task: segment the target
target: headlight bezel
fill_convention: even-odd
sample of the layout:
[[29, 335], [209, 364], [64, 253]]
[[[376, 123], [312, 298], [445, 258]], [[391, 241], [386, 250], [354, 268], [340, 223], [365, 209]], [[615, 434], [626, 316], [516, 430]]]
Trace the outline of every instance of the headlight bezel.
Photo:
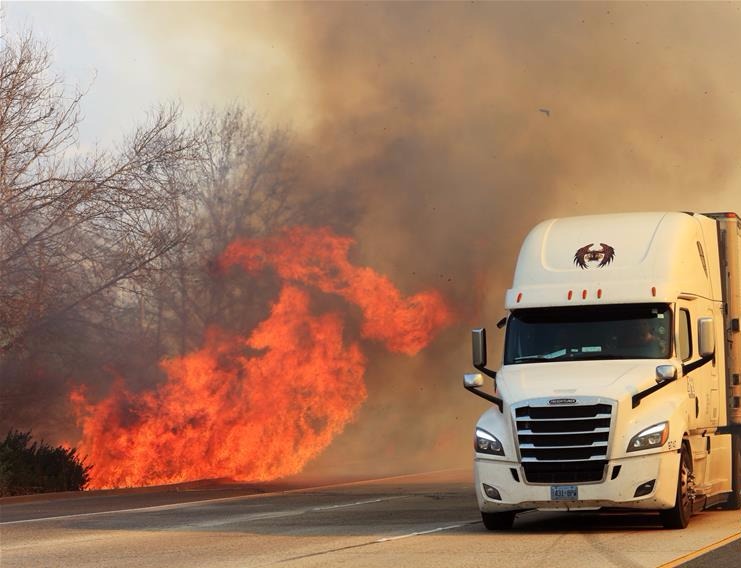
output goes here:
[[631, 438], [626, 449], [627, 452], [633, 452], [659, 448], [665, 445], [669, 437], [669, 421], [662, 421], [642, 430]]
[[503, 445], [499, 439], [489, 432], [479, 427], [475, 428], [474, 443], [474, 448], [476, 453], [499, 456], [501, 457], [505, 456]]

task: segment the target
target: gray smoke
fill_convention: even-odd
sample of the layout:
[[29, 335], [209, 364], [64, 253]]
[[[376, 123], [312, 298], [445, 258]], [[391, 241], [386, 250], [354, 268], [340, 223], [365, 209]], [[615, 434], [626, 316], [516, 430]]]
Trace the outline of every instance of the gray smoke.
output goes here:
[[[434, 467], [469, 463], [471, 427], [485, 404], [460, 388], [461, 374], [469, 368], [469, 326], [487, 324], [494, 339], [505, 288], [509, 285], [519, 243], [531, 226], [546, 217], [615, 211], [741, 209], [741, 139], [737, 133], [741, 111], [739, 6], [533, 3], [379, 4], [305, 5], [297, 17], [290, 8], [276, 9], [297, 22], [291, 42], [312, 95], [317, 125], [306, 142], [306, 186], [311, 192], [340, 188], [364, 206], [353, 232], [358, 240], [358, 260], [382, 270], [408, 290], [430, 285], [441, 288], [459, 309], [462, 321], [413, 362], [383, 356], [373, 362], [368, 377], [371, 396], [358, 422], [332, 447], [325, 460], [341, 468], [351, 454], [364, 464], [387, 463], [401, 456], [414, 456], [417, 466]], [[490, 358], [497, 364], [499, 349], [495, 343]]]
[[[502, 314], [503, 291], [509, 285], [520, 241], [535, 222], [553, 216], [632, 210], [741, 210], [741, 7], [735, 4], [496, 3], [319, 3], [126, 5], [126, 12], [144, 31], [164, 76], [181, 86], [186, 98], [208, 97], [211, 103], [241, 87], [271, 121], [294, 124], [301, 146], [299, 176], [301, 190], [328, 203], [315, 223], [331, 225], [356, 237], [355, 261], [385, 273], [408, 294], [430, 286], [440, 289], [459, 311], [460, 321], [415, 359], [370, 353], [369, 400], [358, 418], [316, 464], [316, 468], [355, 467], [359, 470], [469, 464], [471, 428], [485, 404], [461, 389], [461, 374], [469, 369], [469, 327], [485, 324], [491, 329]], [[492, 345], [490, 359], [496, 367], [500, 347]], [[179, 48], [195, 56], [178, 60]]]

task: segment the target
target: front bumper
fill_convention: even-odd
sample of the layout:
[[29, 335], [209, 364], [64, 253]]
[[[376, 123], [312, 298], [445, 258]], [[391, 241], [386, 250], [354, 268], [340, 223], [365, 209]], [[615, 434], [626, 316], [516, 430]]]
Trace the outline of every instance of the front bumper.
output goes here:
[[[527, 482], [522, 467], [517, 463], [477, 456], [474, 461], [474, 470], [476, 493], [481, 512], [501, 512], [511, 510], [536, 509], [547, 510], [583, 510], [602, 508], [629, 508], [655, 510], [672, 508], [675, 503], [680, 453], [673, 451], [626, 457], [609, 461], [604, 479], [600, 482], [564, 484], [578, 486], [578, 500], [568, 501], [551, 501], [551, 484], [532, 484]], [[653, 491], [640, 497], [634, 497], [637, 487], [655, 479]], [[491, 499], [484, 494], [483, 483], [496, 488], [502, 500]]]

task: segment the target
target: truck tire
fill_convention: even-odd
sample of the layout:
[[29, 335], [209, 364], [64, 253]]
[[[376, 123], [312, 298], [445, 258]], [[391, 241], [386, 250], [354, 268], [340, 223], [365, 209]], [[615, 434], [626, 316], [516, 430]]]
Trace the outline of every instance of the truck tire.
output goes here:
[[681, 450], [677, 484], [676, 499], [674, 507], [670, 509], [660, 511], [660, 515], [663, 526], [667, 529], [683, 529], [687, 527], [692, 513], [693, 504], [690, 495], [689, 486], [691, 478], [692, 468], [692, 462], [689, 447], [684, 443]]
[[737, 510], [741, 509], [741, 434], [734, 434], [732, 440], [732, 492], [725, 504], [722, 508], [730, 510]]
[[491, 531], [502, 530], [507, 530], [511, 529], [513, 524], [516, 513], [515, 511], [509, 511], [505, 512], [491, 513], [481, 512], [482, 520], [485, 528]]

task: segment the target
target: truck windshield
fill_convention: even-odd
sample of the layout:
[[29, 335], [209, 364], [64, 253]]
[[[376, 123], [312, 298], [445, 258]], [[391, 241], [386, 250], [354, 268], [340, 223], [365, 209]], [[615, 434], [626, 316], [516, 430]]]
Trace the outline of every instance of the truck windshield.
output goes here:
[[505, 344], [504, 365], [538, 362], [553, 362], [571, 360], [604, 359], [662, 359], [671, 357], [672, 316], [669, 304], [631, 304], [623, 305], [542, 308], [514, 310], [509, 317]]

